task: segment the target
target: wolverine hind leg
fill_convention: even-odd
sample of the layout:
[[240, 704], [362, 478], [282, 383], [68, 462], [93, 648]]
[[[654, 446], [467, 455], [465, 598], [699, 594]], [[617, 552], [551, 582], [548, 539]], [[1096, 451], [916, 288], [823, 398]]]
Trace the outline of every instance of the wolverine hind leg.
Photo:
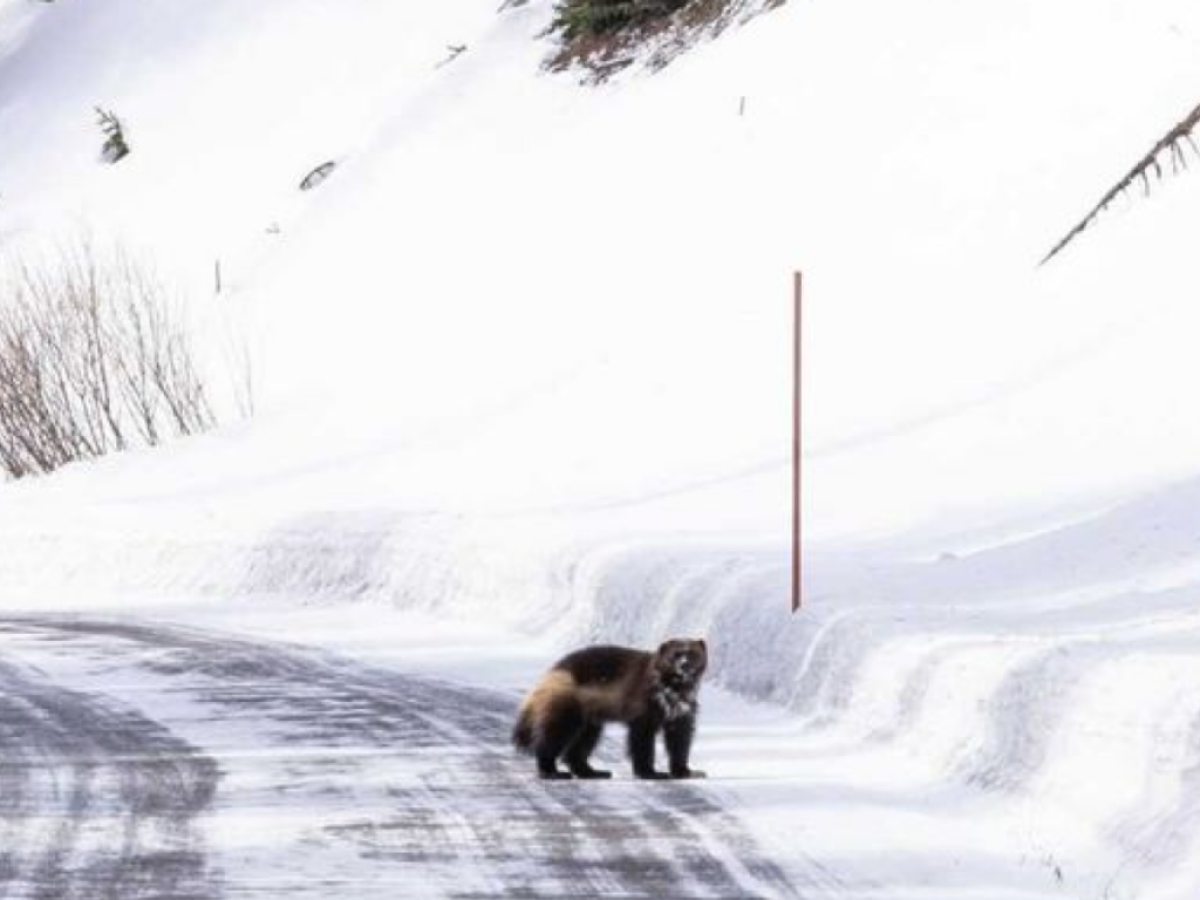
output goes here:
[[589, 758], [599, 741], [604, 726], [600, 723], [587, 722], [568, 747], [564, 758], [571, 772], [575, 777], [583, 779], [604, 779], [612, 777], [612, 772], [592, 768]]
[[557, 768], [557, 761], [584, 731], [586, 722], [581, 708], [575, 699], [565, 697], [558, 700], [549, 708], [542, 724], [534, 749], [539, 776], [545, 779], [570, 779], [572, 775]]

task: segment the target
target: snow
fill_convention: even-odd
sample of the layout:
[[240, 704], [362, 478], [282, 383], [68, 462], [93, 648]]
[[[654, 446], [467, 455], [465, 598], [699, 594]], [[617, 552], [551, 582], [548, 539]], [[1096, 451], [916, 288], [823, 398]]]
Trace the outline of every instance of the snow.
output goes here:
[[[850, 883], [855, 897], [1193, 897], [1200, 877], [1198, 624], [1200, 418], [1189, 414], [1200, 369], [1191, 239], [1200, 218], [1200, 180], [1186, 173], [1112, 211], [1046, 268], [1036, 261], [1197, 99], [1200, 10], [1184, 0], [794, 1], [687, 53], [657, 75], [633, 70], [598, 88], [543, 71], [550, 0], [497, 10], [496, 0], [258, 0], [253, 4], [0, 0], [0, 260], [53, 246], [85, 229], [150, 255], [188, 292], [217, 368], [228, 365], [228, 339], [249, 348], [258, 391], [256, 419], [158, 451], [131, 453], [0, 489], [0, 587], [4, 607], [116, 610], [334, 646], [365, 659], [516, 690], [563, 649], [594, 638], [650, 645], [668, 633], [708, 635], [720, 692], [700, 737], [706, 763], [762, 841], [832, 872], [813, 897]], [[806, 272], [806, 611], [786, 612], [791, 272]], [[96, 104], [126, 121], [133, 154], [115, 166], [100, 165]], [[316, 190], [299, 192], [300, 178], [327, 159], [338, 167]]]

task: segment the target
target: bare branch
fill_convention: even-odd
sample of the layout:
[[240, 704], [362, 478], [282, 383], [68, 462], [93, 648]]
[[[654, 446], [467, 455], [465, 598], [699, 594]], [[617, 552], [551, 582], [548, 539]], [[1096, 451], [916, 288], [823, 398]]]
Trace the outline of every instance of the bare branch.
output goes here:
[[1096, 220], [1108, 207], [1114, 199], [1128, 191], [1135, 181], [1141, 180], [1146, 196], [1150, 193], [1152, 187], [1149, 173], [1153, 171], [1155, 180], [1162, 180], [1163, 174], [1160, 158], [1166, 153], [1183, 157], [1183, 147], [1185, 143], [1200, 155], [1192, 134], [1200, 122], [1200, 104], [1166, 133], [1100, 200], [1083, 219], [1074, 226], [1051, 250], [1038, 265], [1044, 265], [1052, 259], [1085, 230], [1092, 226]]
[[67, 463], [138, 444], [155, 445], [163, 439], [205, 431], [215, 422], [182, 320], [164, 287], [147, 269], [120, 255], [100, 259], [86, 241], [59, 253], [51, 265], [18, 264], [0, 302], [0, 469], [14, 477], [49, 472]]

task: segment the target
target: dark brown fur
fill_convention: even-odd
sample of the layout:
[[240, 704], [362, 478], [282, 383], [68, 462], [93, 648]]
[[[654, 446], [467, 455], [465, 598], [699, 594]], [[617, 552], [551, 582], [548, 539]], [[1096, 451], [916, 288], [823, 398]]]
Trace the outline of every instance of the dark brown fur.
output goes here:
[[[636, 778], [678, 778], [703, 777], [703, 773], [691, 769], [688, 763], [698, 707], [696, 698], [707, 663], [707, 650], [704, 640], [676, 640], [665, 641], [654, 653], [603, 644], [582, 649], [559, 660], [524, 699], [513, 733], [514, 745], [532, 753], [537, 759], [538, 771], [542, 778], [608, 778], [612, 773], [592, 768], [588, 759], [598, 743], [605, 723], [618, 722], [628, 725], [628, 748]], [[670, 763], [669, 776], [654, 769], [656, 738], [662, 731]], [[569, 774], [556, 768], [560, 757], [568, 764]]]

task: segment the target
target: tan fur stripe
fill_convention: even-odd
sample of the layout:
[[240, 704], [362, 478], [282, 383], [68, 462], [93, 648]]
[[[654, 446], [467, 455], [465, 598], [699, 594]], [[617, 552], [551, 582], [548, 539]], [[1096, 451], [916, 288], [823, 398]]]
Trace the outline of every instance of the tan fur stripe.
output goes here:
[[543, 717], [556, 698], [574, 693], [576, 685], [574, 677], [570, 673], [560, 670], [553, 670], [545, 675], [526, 696], [521, 706], [521, 714], [529, 717], [536, 728], [541, 726]]

